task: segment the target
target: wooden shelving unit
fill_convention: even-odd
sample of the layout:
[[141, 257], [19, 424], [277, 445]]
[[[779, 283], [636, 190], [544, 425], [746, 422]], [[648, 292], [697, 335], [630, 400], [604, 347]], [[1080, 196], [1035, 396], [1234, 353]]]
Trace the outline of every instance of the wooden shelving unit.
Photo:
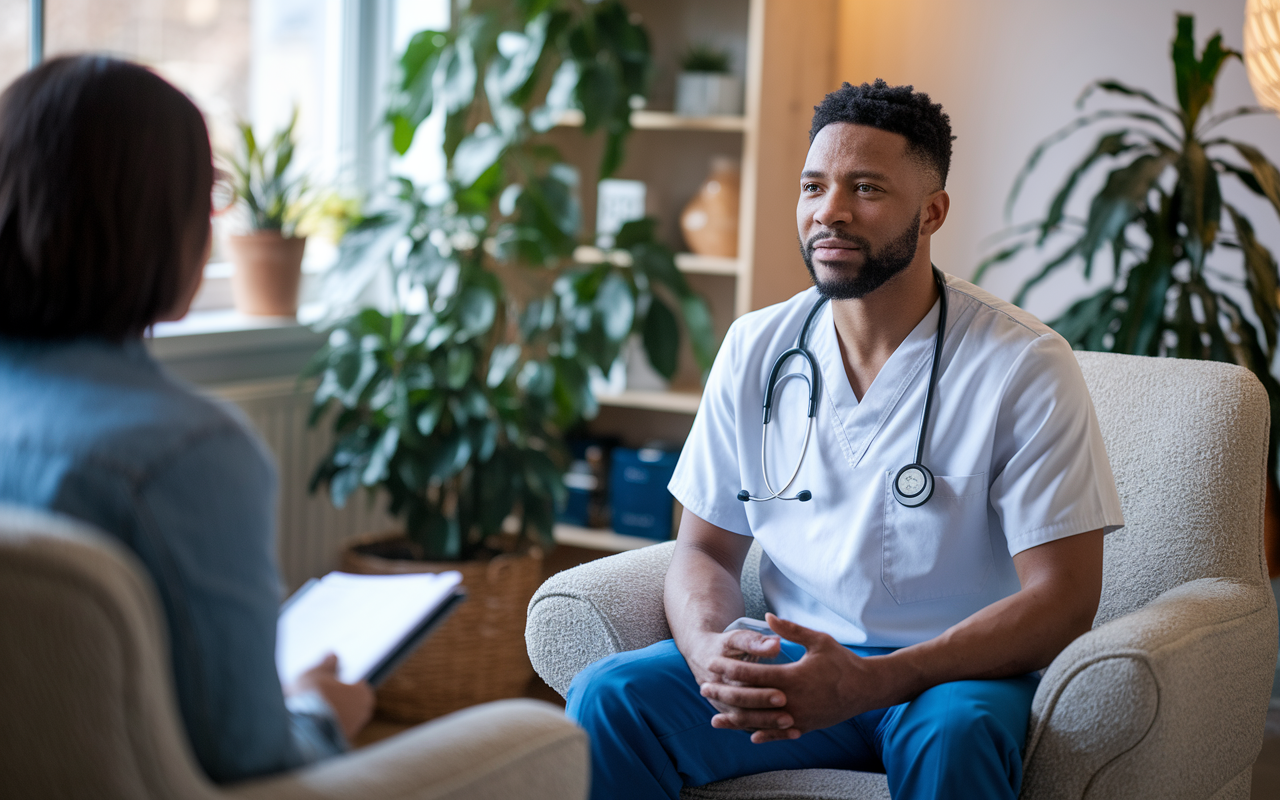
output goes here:
[[[677, 115], [671, 112], [642, 110], [637, 110], [631, 114], [631, 126], [637, 130], [694, 130], [743, 131], [747, 130], [747, 119], [742, 116], [721, 115], [694, 117]], [[583, 112], [576, 110], [568, 110], [557, 121], [558, 125], [569, 127], [581, 127], [584, 121]]]
[[[795, 205], [813, 106], [838, 85], [833, 76], [839, 0], [626, 0], [629, 10], [640, 16], [649, 31], [656, 72], [648, 108], [633, 112], [626, 160], [614, 177], [645, 181], [661, 236], [676, 253], [676, 265], [707, 300], [720, 337], [737, 316], [786, 299], [810, 285], [796, 246]], [[591, 427], [596, 435], [617, 437], [629, 446], [639, 446], [652, 439], [681, 442], [698, 408], [700, 376], [687, 353], [670, 391], [630, 391], [599, 399], [602, 411]], [[679, 213], [707, 177], [712, 158], [726, 154], [741, 161], [738, 249], [735, 258], [706, 257], [686, 252], [678, 226]], [[730, 51], [732, 64], [744, 82], [744, 113], [739, 116], [684, 117], [665, 110], [674, 107], [674, 86], [680, 58], [692, 45], [703, 43]], [[584, 228], [595, 229], [595, 170], [601, 156], [600, 143], [581, 136], [582, 114], [570, 113], [548, 136], [580, 171]], [[557, 526], [558, 542], [594, 541], [598, 550], [622, 550], [654, 542], [567, 526]], [[608, 260], [624, 266], [617, 252], [582, 247], [575, 256], [586, 263]]]

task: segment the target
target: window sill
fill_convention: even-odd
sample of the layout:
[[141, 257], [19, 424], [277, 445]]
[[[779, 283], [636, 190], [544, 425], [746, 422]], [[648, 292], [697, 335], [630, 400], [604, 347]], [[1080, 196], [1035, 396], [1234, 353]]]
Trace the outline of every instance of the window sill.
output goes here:
[[[178, 376], [199, 385], [209, 386], [294, 376], [298, 375], [309, 359], [325, 342], [325, 335], [291, 318], [247, 316], [231, 309], [195, 311], [180, 321], [157, 324], [146, 344], [152, 355]], [[306, 320], [308, 310], [305, 306], [299, 313]]]

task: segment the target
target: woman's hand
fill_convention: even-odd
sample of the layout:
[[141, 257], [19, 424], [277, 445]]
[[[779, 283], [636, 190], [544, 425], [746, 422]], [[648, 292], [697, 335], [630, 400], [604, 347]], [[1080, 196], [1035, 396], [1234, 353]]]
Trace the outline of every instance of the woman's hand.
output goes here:
[[361, 731], [372, 717], [375, 701], [374, 692], [367, 682], [348, 684], [338, 680], [338, 657], [331, 653], [315, 666], [304, 672], [291, 684], [285, 688], [285, 694], [290, 695], [313, 691], [319, 693], [332, 709], [348, 741]]

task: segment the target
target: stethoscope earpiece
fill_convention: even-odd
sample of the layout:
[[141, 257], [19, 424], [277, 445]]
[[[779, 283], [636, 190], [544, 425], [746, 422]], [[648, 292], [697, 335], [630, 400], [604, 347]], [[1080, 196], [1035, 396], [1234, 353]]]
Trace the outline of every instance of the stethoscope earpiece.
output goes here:
[[[797, 476], [807, 450], [817, 410], [819, 374], [814, 357], [806, 347], [810, 326], [827, 299], [822, 296], [810, 310], [801, 329], [796, 346], [782, 353], [775, 362], [765, 386], [761, 446], [761, 470], [769, 495], [755, 497], [744, 488], [736, 495], [739, 501], [795, 500], [806, 502], [812, 499], [812, 493], [806, 489], [791, 497], [783, 496]], [[791, 356], [799, 356], [806, 362], [809, 374], [791, 372], [781, 378], [796, 376], [806, 380], [809, 395], [807, 428], [799, 459], [788, 481], [778, 491], [773, 489], [768, 477], [766, 451], [768, 425], [770, 421], [774, 394], [783, 366]], [[946, 282], [935, 266], [933, 273], [939, 292], [940, 309], [931, 372], [919, 429], [914, 463], [902, 467], [894, 477], [891, 491], [897, 501], [907, 507], [919, 507], [929, 500], [934, 490], [934, 475], [921, 463], [934, 394], [936, 387], [945, 334], [947, 311]]]

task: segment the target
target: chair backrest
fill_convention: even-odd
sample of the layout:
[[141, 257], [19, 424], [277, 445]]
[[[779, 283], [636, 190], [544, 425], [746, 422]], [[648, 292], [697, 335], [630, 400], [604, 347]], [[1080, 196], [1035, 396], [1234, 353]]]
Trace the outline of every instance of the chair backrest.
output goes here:
[[11, 797], [132, 799], [161, 798], [214, 798], [218, 794], [197, 766], [177, 714], [164, 625], [153, 590], [139, 563], [116, 542], [66, 518], [0, 505], [0, 709], [0, 793]]
[[1267, 393], [1253, 374], [1241, 367], [1213, 362], [1080, 352], [1077, 356], [1093, 401], [1122, 503], [1126, 527], [1106, 537], [1103, 595], [1095, 626], [1141, 607], [1164, 591], [1191, 580], [1206, 577], [1227, 577], [1248, 582], [1267, 581], [1262, 544], [1262, 520], [1270, 417]]

